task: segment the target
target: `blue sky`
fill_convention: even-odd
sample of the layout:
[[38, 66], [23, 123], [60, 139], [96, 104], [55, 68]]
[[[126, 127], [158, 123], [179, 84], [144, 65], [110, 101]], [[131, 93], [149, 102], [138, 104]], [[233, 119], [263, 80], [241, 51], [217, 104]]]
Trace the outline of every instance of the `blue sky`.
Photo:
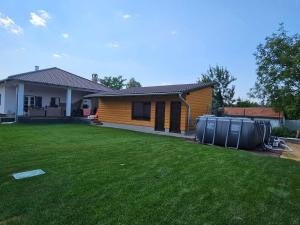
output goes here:
[[38, 65], [42, 68], [56, 66], [90, 79], [92, 73], [97, 73], [101, 76], [107, 75], [122, 75], [126, 78], [134, 77], [145, 86], [154, 85], [184, 83], [193, 83], [211, 65], [219, 64], [228, 68], [237, 79], [236, 84], [236, 96], [246, 97], [249, 88], [253, 86], [256, 76], [255, 72], [256, 66], [253, 54], [257, 45], [268, 35], [277, 30], [279, 22], [284, 22], [287, 30], [293, 33], [299, 32], [300, 26], [300, 0], [288, 0], [218, 1], [214, 0], [200, 1], [179, 1], [171, 0], [149, 1], [124, 0], [114, 1], [78, 1], [72, 0], [54, 1], [29, 0], [25, 1], [13, 0], [2, 0], [0, 6], [0, 79], [12, 74], [33, 70], [34, 66]]

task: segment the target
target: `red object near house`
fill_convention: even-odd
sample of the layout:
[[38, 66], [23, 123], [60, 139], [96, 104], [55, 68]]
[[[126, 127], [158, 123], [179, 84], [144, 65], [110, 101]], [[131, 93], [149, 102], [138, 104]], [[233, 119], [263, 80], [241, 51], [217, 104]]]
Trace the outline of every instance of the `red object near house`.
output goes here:
[[268, 107], [225, 107], [224, 110], [224, 114], [230, 116], [248, 117], [252, 117], [254, 118], [256, 117], [267, 118], [282, 119], [283, 117], [283, 113], [279, 112], [275, 112], [272, 108]]
[[91, 109], [89, 108], [85, 108], [87, 109], [83, 109], [83, 116], [86, 117], [90, 115], [91, 113]]

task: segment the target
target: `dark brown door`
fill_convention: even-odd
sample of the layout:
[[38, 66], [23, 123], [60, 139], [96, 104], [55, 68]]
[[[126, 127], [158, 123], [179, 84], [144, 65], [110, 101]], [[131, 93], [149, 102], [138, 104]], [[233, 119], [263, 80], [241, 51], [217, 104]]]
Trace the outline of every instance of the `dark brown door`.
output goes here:
[[156, 105], [155, 123], [155, 130], [162, 131], [166, 130], [165, 129], [164, 122], [165, 124], [165, 102], [157, 102]]
[[171, 102], [170, 122], [170, 132], [180, 133], [180, 129], [181, 113], [181, 102]]

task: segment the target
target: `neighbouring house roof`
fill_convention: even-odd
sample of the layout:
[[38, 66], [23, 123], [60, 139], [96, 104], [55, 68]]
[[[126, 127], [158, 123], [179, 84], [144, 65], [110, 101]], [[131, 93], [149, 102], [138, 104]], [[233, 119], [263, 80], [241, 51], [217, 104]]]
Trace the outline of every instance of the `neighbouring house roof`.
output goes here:
[[23, 73], [18, 74], [14, 75], [8, 77], [5, 81], [15, 80], [20, 81], [36, 83], [41, 84], [61, 86], [82, 89], [93, 92], [106, 91], [111, 91], [111, 89], [101, 84], [96, 83], [92, 81], [79, 76], [61, 69], [56, 67], [51, 68], [43, 69], [40, 70]]
[[171, 85], [157, 86], [141, 87], [137, 87], [119, 90], [114, 90], [103, 93], [99, 93], [91, 94], [84, 97], [110, 97], [131, 96], [137, 96], [158, 95], [164, 95], [183, 94], [192, 91], [205, 88], [207, 87], [211, 87], [215, 84], [211, 83], [194, 83], [192, 84], [185, 84]]
[[283, 113], [274, 111], [272, 108], [268, 107], [228, 107], [224, 107], [224, 114], [229, 116], [233, 116], [252, 117], [273, 118], [280, 119], [278, 118], [283, 118]]

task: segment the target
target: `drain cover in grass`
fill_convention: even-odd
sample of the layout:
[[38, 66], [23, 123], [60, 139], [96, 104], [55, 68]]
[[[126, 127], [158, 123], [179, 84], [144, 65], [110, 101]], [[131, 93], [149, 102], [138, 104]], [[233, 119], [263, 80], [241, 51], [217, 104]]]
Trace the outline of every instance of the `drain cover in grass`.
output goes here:
[[31, 177], [45, 174], [45, 172], [43, 170], [39, 169], [36, 170], [26, 171], [25, 172], [15, 173], [13, 175], [14, 178], [18, 180], [18, 179], [22, 179]]

